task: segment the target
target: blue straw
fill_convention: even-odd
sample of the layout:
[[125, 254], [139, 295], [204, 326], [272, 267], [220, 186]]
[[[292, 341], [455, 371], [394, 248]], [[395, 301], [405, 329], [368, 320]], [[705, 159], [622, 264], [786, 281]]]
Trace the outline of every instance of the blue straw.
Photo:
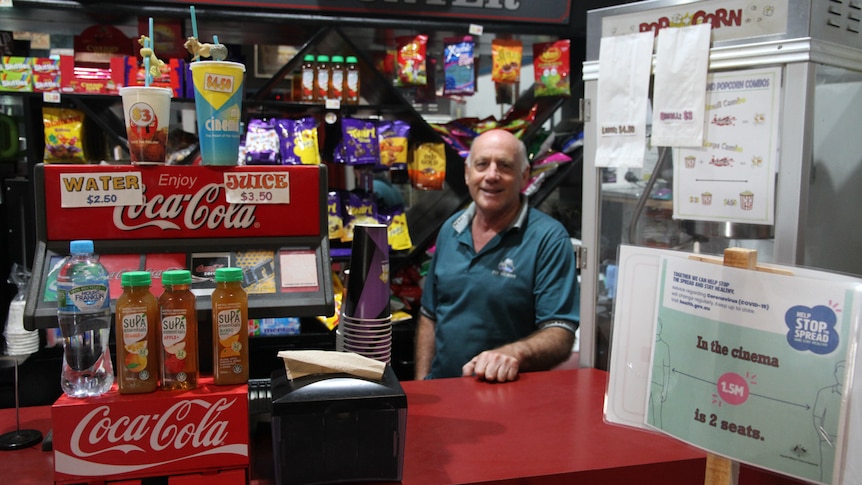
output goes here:
[[197, 39], [198, 34], [196, 20], [195, 7], [190, 5], [191, 22], [193, 34], [193, 38]]
[[[151, 55], [155, 55], [154, 50], [154, 37], [153, 39], [154, 31], [153, 19], [151, 16], [149, 19], [149, 39], [145, 42], [154, 54]], [[145, 85], [149, 86], [152, 79], [152, 76], [150, 72], [150, 58], [148, 57], [145, 61], [146, 76], [145, 77]]]
[[[144, 59], [145, 77], [145, 86], [149, 88], [151, 80], [150, 67], [150, 56], [146, 56]], [[148, 38], [145, 42], [145, 48], [149, 48], [150, 42], [151, 42]]]

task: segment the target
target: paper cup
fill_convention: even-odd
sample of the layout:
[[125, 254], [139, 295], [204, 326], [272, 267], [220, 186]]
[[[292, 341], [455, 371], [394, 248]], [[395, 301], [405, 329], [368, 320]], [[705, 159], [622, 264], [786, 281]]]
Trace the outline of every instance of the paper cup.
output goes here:
[[190, 64], [193, 81], [201, 157], [203, 165], [237, 165], [238, 161], [241, 132], [241, 121], [245, 65], [228, 61], [198, 61]]
[[343, 305], [343, 312], [346, 317], [358, 320], [373, 319], [379, 320], [389, 318], [391, 314], [389, 302], [390, 292], [389, 265], [389, 252], [387, 226], [380, 224], [359, 224], [354, 229], [354, 236], [351, 249], [350, 266], [350, 271], [345, 298]]
[[120, 87], [119, 93], [122, 97], [122, 101], [131, 162], [138, 165], [165, 165], [170, 113], [170, 106], [172, 94], [171, 89], [161, 87], [141, 86]]

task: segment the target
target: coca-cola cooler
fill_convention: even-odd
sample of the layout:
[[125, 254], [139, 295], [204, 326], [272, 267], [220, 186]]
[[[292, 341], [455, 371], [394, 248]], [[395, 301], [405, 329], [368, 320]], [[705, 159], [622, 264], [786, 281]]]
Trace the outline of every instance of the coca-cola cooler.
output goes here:
[[[249, 295], [249, 319], [334, 315], [334, 305], [327, 223], [327, 175], [325, 166], [241, 167], [188, 166], [39, 165], [35, 167], [37, 246], [25, 310], [25, 329], [56, 328], [56, 272], [69, 250], [70, 240], [93, 239], [96, 252], [111, 274], [112, 311], [121, 292], [120, 276], [124, 271], [145, 270], [153, 274], [152, 294], [162, 294], [161, 273], [173, 269], [191, 269], [198, 316], [201, 377], [198, 389], [187, 392], [156, 391], [152, 394], [121, 396], [114, 389], [106, 395], [82, 400], [61, 397], [53, 407], [55, 471], [56, 482], [72, 483], [165, 476], [189, 476], [206, 471], [212, 479], [216, 471], [224, 480], [209, 483], [234, 483], [227, 472], [240, 474], [240, 484], [247, 480], [249, 457], [249, 403], [247, 386], [214, 386], [206, 376], [212, 364], [210, 295], [215, 287], [214, 274], [218, 267], [230, 266], [243, 268], [243, 284]], [[273, 366], [280, 364], [275, 351], [271, 357]]]

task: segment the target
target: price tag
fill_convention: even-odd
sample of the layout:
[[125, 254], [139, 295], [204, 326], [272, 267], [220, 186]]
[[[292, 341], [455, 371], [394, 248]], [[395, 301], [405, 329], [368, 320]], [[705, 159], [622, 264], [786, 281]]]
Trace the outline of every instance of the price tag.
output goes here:
[[231, 172], [224, 174], [224, 180], [227, 202], [233, 204], [290, 204], [290, 198], [289, 172]]
[[60, 103], [61, 99], [60, 92], [53, 91], [51, 92], [43, 92], [43, 102], [48, 103]]
[[143, 204], [143, 186], [140, 172], [96, 172], [92, 173], [73, 173], [61, 174], [60, 179], [61, 207], [66, 208], [99, 207], [108, 206], [138, 206]]

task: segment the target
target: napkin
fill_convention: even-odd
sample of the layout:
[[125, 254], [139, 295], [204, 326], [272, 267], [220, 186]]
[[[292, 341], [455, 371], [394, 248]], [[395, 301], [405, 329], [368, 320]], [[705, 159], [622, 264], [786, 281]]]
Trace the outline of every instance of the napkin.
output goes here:
[[298, 351], [280, 351], [277, 355], [284, 361], [287, 378], [291, 380], [308, 375], [317, 374], [347, 373], [359, 377], [376, 380], [382, 380], [386, 363], [354, 353], [334, 351], [310, 350], [300, 350]]

